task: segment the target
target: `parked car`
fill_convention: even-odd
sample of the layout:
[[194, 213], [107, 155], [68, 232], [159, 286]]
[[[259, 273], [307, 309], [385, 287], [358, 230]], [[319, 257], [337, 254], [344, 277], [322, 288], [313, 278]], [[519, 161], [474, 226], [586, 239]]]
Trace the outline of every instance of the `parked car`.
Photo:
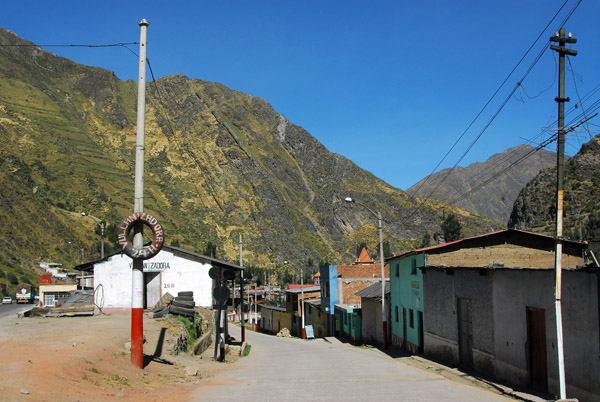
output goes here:
[[12, 304], [12, 298], [7, 296], [2, 299], [2, 304]]

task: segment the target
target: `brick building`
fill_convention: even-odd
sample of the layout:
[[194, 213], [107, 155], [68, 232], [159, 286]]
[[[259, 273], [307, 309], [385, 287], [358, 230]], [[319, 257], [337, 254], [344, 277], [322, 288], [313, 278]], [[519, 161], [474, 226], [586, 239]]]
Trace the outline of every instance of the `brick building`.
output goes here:
[[[381, 278], [381, 267], [379, 262], [375, 262], [369, 255], [364, 247], [355, 263], [350, 265], [332, 265], [321, 268], [320, 272], [321, 282], [321, 311], [330, 313], [330, 334], [335, 335], [339, 334], [341, 319], [335, 313], [335, 305], [345, 306], [346, 309], [350, 307], [354, 309], [360, 308], [361, 298], [356, 293], [370, 286], [374, 283], [380, 282]], [[389, 264], [384, 269], [384, 276], [389, 279]]]

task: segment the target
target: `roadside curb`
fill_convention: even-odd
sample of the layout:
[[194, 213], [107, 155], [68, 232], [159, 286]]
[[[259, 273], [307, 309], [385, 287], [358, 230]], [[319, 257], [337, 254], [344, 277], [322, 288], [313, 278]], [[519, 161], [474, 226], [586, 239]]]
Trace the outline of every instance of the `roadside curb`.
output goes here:
[[450, 367], [444, 365], [427, 359], [420, 356], [412, 355], [403, 359], [412, 359], [419, 366], [425, 370], [433, 370], [438, 374], [446, 378], [451, 381], [458, 382], [463, 382], [479, 388], [486, 389], [492, 392], [508, 397], [527, 402], [546, 402], [548, 399], [516, 390], [506, 385], [497, 383], [481, 378], [475, 377], [456, 368]]

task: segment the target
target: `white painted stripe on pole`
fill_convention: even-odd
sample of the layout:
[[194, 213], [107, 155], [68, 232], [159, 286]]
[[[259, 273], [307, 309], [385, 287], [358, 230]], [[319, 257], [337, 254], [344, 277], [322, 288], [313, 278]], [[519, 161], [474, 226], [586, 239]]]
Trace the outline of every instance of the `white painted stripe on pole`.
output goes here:
[[143, 308], [143, 304], [144, 294], [143, 295], [144, 287], [144, 283], [143, 274], [142, 270], [136, 269], [134, 268], [132, 271], [132, 308]]

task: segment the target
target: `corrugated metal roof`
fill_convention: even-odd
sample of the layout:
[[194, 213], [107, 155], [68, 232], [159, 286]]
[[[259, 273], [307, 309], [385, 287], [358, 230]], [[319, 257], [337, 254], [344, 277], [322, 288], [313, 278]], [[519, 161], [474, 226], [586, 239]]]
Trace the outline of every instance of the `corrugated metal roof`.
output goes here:
[[[377, 298], [381, 299], [381, 281], [378, 281], [366, 288], [354, 294], [357, 296], [367, 298]], [[386, 279], [385, 286], [385, 295], [390, 294], [390, 281]]]
[[287, 289], [283, 291], [287, 293], [299, 294], [303, 292], [311, 292], [320, 291], [320, 286], [309, 286], [311, 287], [307, 287], [295, 289]]

